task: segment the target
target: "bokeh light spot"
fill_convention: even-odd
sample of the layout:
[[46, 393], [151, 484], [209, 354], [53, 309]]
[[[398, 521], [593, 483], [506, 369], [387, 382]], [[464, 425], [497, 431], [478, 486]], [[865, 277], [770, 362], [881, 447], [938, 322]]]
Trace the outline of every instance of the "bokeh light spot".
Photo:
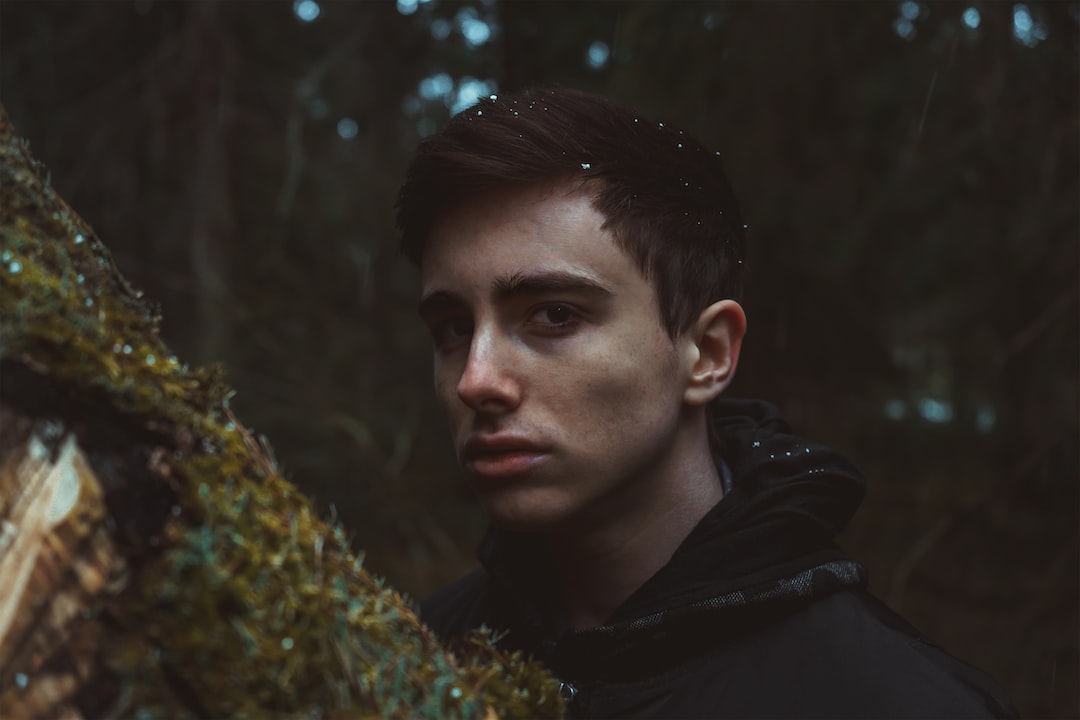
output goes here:
[[442, 98], [449, 94], [453, 88], [453, 81], [450, 75], [446, 73], [438, 73], [422, 80], [419, 84], [418, 89], [420, 96], [426, 100], [432, 100]]
[[893, 22], [893, 29], [899, 37], [905, 40], [911, 40], [915, 35], [915, 26], [910, 20], [903, 18], [899, 18]]
[[293, 4], [293, 12], [300, 21], [308, 24], [318, 18], [321, 13], [321, 9], [318, 3], [314, 0], [296, 0]]
[[488, 41], [492, 35], [490, 25], [484, 20], [480, 18], [476, 9], [472, 7], [465, 7], [460, 10], [454, 18], [458, 28], [469, 47], [477, 47]]
[[610, 49], [607, 43], [598, 39], [590, 45], [587, 51], [587, 62], [590, 67], [594, 69], [600, 69], [606, 65], [610, 56]]
[[449, 104], [449, 108], [452, 114], [456, 114], [476, 104], [480, 97], [489, 95], [497, 88], [494, 79], [482, 80], [467, 76], [460, 79], [453, 97]]
[[1016, 4], [1013, 9], [1013, 35], [1016, 40], [1027, 47], [1034, 47], [1047, 37], [1046, 25], [1036, 20], [1026, 4]]
[[337, 133], [342, 139], [349, 140], [354, 139], [358, 133], [358, 124], [352, 117], [342, 117], [337, 124]]
[[953, 409], [951, 404], [947, 402], [928, 397], [924, 397], [919, 400], [918, 407], [919, 414], [926, 420], [932, 423], [939, 424], [946, 423], [952, 420], [953, 416]]
[[896, 397], [887, 401], [883, 409], [885, 415], [889, 420], [898, 421], [904, 418], [906, 414], [906, 406], [904, 402]]
[[433, 37], [438, 40], [444, 40], [449, 37], [452, 30], [452, 25], [448, 20], [441, 18], [437, 18], [431, 22], [430, 31]]

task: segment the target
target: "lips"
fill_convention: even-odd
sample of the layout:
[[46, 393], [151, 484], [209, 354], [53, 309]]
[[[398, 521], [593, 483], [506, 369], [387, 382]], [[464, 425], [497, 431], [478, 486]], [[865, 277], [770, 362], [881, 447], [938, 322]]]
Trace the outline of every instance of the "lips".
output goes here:
[[493, 478], [509, 477], [527, 471], [545, 460], [548, 456], [548, 449], [525, 438], [509, 435], [492, 435], [490, 436], [471, 436], [463, 446], [462, 458], [466, 468], [476, 475]]

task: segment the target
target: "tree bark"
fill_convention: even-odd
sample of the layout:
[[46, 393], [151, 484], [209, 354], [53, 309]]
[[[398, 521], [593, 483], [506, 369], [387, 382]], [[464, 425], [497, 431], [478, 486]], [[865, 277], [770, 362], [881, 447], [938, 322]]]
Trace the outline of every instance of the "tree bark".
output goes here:
[[123, 280], [101, 241], [49, 186], [47, 176], [15, 136], [0, 106], [0, 717], [122, 717], [549, 717], [562, 713], [555, 680], [534, 664], [500, 654], [483, 635], [473, 639], [460, 654], [451, 654], [420, 624], [408, 602], [362, 568], [341, 527], [318, 518], [306, 498], [282, 478], [267, 447], [255, 440], [228, 408], [231, 392], [218, 369], [186, 367], [160, 341], [156, 310]]

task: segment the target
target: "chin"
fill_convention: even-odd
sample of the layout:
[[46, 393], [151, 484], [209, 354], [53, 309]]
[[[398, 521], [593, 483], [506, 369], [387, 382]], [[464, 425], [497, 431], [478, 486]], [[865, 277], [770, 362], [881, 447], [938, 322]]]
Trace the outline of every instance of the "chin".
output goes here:
[[488, 509], [487, 513], [492, 523], [497, 527], [503, 530], [522, 533], [544, 533], [553, 529], [559, 525], [558, 521], [545, 514], [524, 512], [499, 512]]
[[524, 497], [519, 493], [501, 493], [496, 496], [481, 497], [480, 502], [491, 521], [496, 527], [513, 532], [534, 533], [543, 533], [554, 532], [564, 525], [570, 513], [565, 503], [542, 502], [536, 497]]

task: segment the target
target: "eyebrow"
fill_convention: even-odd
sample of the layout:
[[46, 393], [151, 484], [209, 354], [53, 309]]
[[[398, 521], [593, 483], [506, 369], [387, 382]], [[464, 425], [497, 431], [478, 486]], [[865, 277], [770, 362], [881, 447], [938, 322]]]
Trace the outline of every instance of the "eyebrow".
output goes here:
[[605, 297], [613, 295], [612, 291], [595, 278], [587, 274], [556, 270], [549, 271], [519, 272], [493, 280], [493, 290], [497, 300], [505, 300], [524, 295], [532, 295], [553, 292], [568, 292], [598, 297]]
[[448, 310], [452, 308], [461, 307], [464, 303], [458, 296], [449, 291], [439, 290], [424, 295], [421, 299], [418, 305], [417, 311], [421, 318], [426, 318], [433, 314]]
[[[613, 292], [597, 279], [587, 274], [558, 270], [549, 271], [517, 272], [492, 280], [492, 291], [497, 301], [506, 301], [517, 297], [555, 292], [563, 292], [600, 298], [613, 296]], [[464, 301], [452, 291], [437, 290], [422, 296], [418, 306], [418, 312], [421, 317], [464, 305]]]

